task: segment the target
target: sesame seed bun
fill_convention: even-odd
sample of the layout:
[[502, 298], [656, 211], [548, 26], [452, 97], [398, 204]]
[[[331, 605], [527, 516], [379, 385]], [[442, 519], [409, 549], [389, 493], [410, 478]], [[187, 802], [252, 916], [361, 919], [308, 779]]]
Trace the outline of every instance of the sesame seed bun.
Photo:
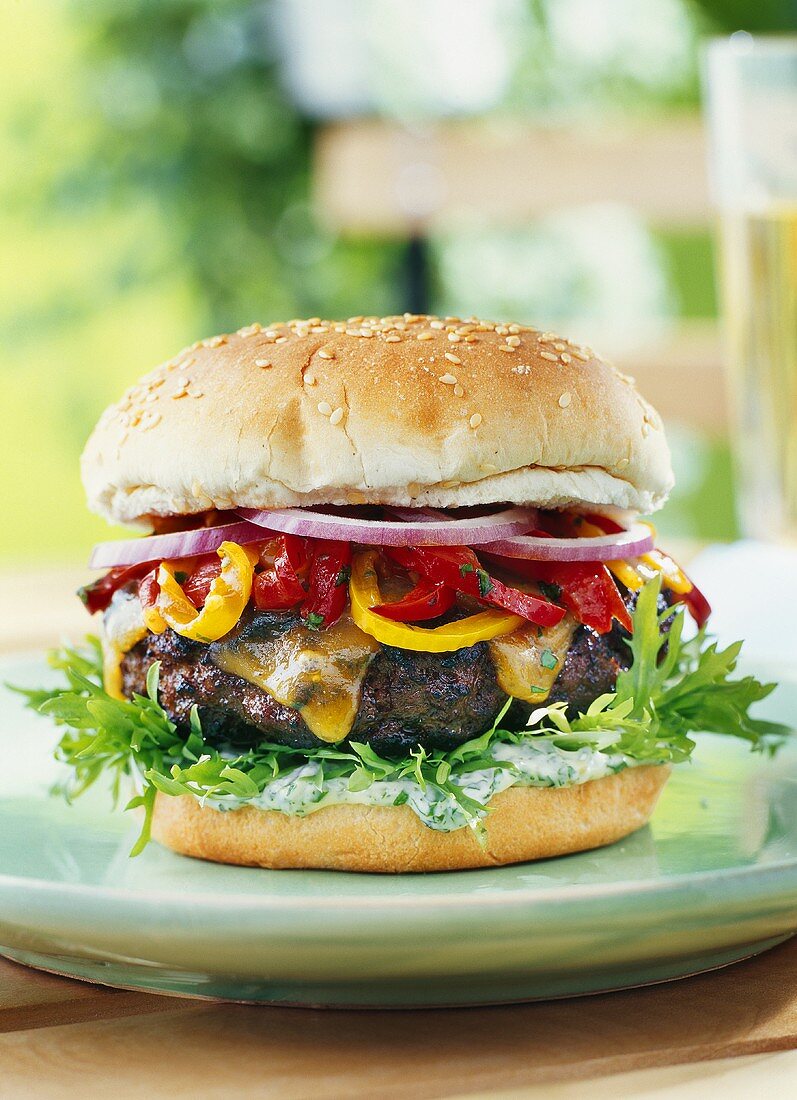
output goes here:
[[646, 765], [625, 770], [615, 775], [564, 788], [513, 787], [492, 797], [491, 812], [486, 821], [487, 843], [483, 849], [467, 827], [446, 833], [430, 829], [406, 806], [333, 805], [300, 818], [250, 807], [224, 812], [200, 804], [191, 796], [156, 795], [151, 836], [178, 853], [217, 862], [274, 869], [315, 868], [346, 871], [391, 873], [460, 870], [529, 861], [591, 849], [612, 843], [647, 824], [671, 770], [668, 765]]
[[649, 512], [661, 506], [673, 482], [669, 454], [659, 415], [637, 394], [632, 381], [582, 346], [526, 326], [407, 315], [333, 322], [314, 319], [264, 327], [258, 324], [195, 344], [145, 377], [103, 414], [83, 453], [82, 472], [90, 507], [113, 522], [146, 522], [148, 517], [233, 508], [362, 503], [447, 507], [507, 501], [551, 507], [586, 504]]

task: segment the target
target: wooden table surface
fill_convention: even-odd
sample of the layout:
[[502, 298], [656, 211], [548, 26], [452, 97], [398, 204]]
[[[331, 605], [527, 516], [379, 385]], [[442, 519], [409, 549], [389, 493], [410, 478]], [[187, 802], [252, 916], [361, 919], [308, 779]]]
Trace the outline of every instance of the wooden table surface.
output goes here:
[[[797, 1094], [797, 938], [761, 956], [722, 970], [665, 985], [572, 1000], [479, 1009], [372, 1012], [267, 1007], [214, 1003], [114, 990], [35, 972], [0, 959], [0, 1097], [227, 1096], [232, 1092], [279, 1097], [419, 1097], [498, 1096], [615, 1098], [619, 1096], [704, 1097], [722, 1092], [724, 1100], [766, 1093], [775, 1096]], [[47, 646], [65, 634], [84, 631], [89, 621], [70, 595], [82, 571], [60, 568], [32, 573], [0, 573], [0, 607], [4, 608], [0, 648], [10, 651]]]

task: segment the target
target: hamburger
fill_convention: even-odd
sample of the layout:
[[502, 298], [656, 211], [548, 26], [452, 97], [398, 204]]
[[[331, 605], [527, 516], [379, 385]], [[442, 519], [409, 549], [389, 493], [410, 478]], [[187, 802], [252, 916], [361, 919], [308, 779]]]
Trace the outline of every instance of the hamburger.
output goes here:
[[[688, 759], [700, 728], [745, 738], [760, 749], [773, 747], [781, 730], [749, 715], [750, 706], [773, 688], [750, 678], [732, 680], [739, 645], [721, 651], [706, 639], [707, 601], [638, 517], [662, 506], [674, 481], [661, 419], [628, 378], [581, 344], [523, 325], [404, 314], [396, 317], [258, 324], [197, 342], [146, 376], [103, 414], [82, 455], [82, 474], [91, 510], [144, 533], [95, 547], [89, 565], [102, 572], [79, 593], [101, 622], [99, 640], [56, 658], [69, 683], [30, 697], [65, 728], [57, 755], [71, 767], [68, 795], [109, 773], [116, 787], [131, 779], [145, 823], [134, 853], [152, 838], [178, 853], [222, 862], [272, 868], [318, 868], [380, 872], [433, 871], [491, 866], [570, 853], [611, 843], [646, 824], [673, 765]], [[698, 624], [689, 637], [684, 613]]]

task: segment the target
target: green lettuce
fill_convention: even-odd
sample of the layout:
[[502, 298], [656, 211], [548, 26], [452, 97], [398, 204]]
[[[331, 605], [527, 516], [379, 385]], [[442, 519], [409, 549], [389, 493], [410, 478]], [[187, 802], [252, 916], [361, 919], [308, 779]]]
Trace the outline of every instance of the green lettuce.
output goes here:
[[[125, 808], [143, 807], [145, 824], [131, 854], [136, 855], [148, 844], [155, 794], [246, 801], [256, 798], [268, 784], [311, 761], [317, 768], [319, 800], [325, 779], [345, 778], [351, 791], [365, 791], [373, 782], [409, 780], [425, 790], [428, 784], [455, 799], [467, 823], [480, 835], [488, 808], [462, 791], [469, 772], [495, 768], [514, 770], [512, 763], [493, 757], [491, 750], [498, 742], [544, 741], [563, 749], [591, 748], [621, 754], [643, 764], [686, 761], [696, 745], [690, 733], [706, 731], [743, 738], [757, 751], [773, 752], [788, 733], [787, 727], [750, 716], [750, 708], [775, 688], [750, 676], [732, 679], [742, 643], [719, 650], [703, 631], [684, 641], [684, 607], [658, 612], [659, 580], [654, 580], [641, 591], [633, 617], [630, 668], [618, 675], [615, 691], [597, 698], [585, 713], [570, 716], [563, 702], [537, 708], [523, 730], [506, 729], [502, 723], [513, 700], [509, 699], [489, 730], [451, 751], [427, 751], [419, 746], [400, 760], [385, 759], [364, 743], [300, 750], [264, 741], [244, 752], [225, 751], [205, 741], [197, 708], [192, 710], [188, 729], [176, 727], [158, 702], [158, 663], [149, 668], [145, 695], [136, 694], [126, 702], [111, 697], [103, 690], [101, 650], [95, 637], [78, 649], [64, 648], [50, 655], [50, 664], [62, 674], [65, 683], [52, 690], [23, 690], [30, 706], [66, 728], [55, 753], [72, 770], [60, 790], [71, 800], [104, 775], [110, 775], [115, 798], [119, 796], [123, 779], [135, 774], [141, 791]], [[404, 791], [395, 804], [407, 801]], [[669, 618], [669, 631], [660, 629]]]

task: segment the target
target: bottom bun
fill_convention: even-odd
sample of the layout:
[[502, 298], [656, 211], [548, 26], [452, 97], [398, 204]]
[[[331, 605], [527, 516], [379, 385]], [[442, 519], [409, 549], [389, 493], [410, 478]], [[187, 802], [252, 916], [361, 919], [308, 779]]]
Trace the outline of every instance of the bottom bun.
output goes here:
[[595, 848], [614, 842], [647, 824], [671, 769], [664, 765], [648, 765], [623, 770], [617, 774], [566, 788], [513, 787], [491, 798], [486, 847], [482, 847], [468, 827], [445, 833], [427, 828], [408, 806], [329, 805], [302, 818], [250, 807], [224, 812], [203, 806], [191, 796], [156, 795], [151, 836], [178, 853], [217, 862], [274, 869], [307, 868], [389, 873], [439, 871], [487, 867], [539, 859]]

